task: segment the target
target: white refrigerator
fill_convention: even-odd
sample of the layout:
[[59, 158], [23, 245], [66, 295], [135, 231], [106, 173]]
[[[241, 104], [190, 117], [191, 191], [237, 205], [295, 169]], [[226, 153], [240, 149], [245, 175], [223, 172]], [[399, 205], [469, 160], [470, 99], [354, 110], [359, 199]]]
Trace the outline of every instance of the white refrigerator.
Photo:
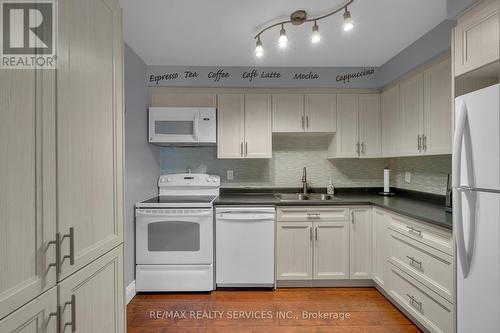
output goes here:
[[453, 174], [453, 220], [456, 243], [456, 297], [455, 301], [456, 317], [456, 332], [461, 333], [481, 332], [488, 333], [500, 333], [500, 167], [500, 111], [499, 106], [500, 86], [497, 84], [456, 98], [452, 170]]

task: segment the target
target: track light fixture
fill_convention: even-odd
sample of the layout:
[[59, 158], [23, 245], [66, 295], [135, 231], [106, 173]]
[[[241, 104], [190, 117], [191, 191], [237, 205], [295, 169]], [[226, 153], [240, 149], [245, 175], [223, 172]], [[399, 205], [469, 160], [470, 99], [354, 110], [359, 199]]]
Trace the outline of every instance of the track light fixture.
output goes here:
[[286, 31], [284, 28], [284, 24], [282, 24], [280, 32], [280, 34], [279, 38], [278, 43], [281, 49], [287, 46], [288, 40], [286, 33]]
[[316, 20], [313, 26], [311, 38], [312, 43], [316, 43], [315, 44], [320, 42], [321, 36], [320, 38], [319, 25], [318, 27]]
[[353, 29], [354, 25], [351, 16], [350, 11], [345, 6], [345, 11], [343, 15], [344, 20], [343, 25], [343, 30], [347, 32]]
[[264, 50], [261, 39], [261, 35], [268, 30], [277, 26], [281, 26], [278, 44], [280, 48], [285, 48], [288, 43], [288, 39], [285, 28], [285, 24], [300, 25], [306, 22], [314, 22], [312, 29], [311, 42], [316, 44], [316, 43], [320, 42], [321, 38], [317, 21], [321, 20], [344, 10], [342, 28], [346, 33], [354, 28], [354, 24], [348, 6], [352, 4], [355, 0], [349, 0], [336, 9], [325, 14], [312, 18], [308, 18], [306, 10], [298, 10], [292, 13], [289, 20], [278, 22], [264, 28], [254, 37], [256, 40], [255, 56], [260, 57], [264, 56]]
[[255, 51], [255, 55], [258, 57], [262, 57], [264, 55], [264, 51], [261, 39], [260, 38], [260, 34], [257, 38], [256, 46]]

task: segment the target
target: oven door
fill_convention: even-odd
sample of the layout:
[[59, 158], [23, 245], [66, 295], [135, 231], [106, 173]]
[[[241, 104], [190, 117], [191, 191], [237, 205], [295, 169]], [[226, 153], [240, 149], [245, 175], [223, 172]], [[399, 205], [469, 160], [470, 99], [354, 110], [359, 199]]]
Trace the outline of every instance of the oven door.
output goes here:
[[199, 141], [199, 108], [177, 108], [149, 107], [149, 142], [162, 144], [177, 143], [195, 143]]
[[213, 264], [213, 213], [212, 209], [136, 209], [136, 263], [139, 265], [152, 265], [156, 264], [160, 265], [181, 264]]

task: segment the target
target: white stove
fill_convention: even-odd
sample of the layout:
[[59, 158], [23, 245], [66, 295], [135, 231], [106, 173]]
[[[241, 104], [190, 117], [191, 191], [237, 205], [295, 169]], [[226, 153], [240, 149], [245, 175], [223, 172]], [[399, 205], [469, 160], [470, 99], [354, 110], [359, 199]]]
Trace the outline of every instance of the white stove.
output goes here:
[[209, 291], [214, 289], [213, 218], [213, 202], [219, 194], [220, 177], [212, 175], [186, 173], [188, 174], [170, 174], [161, 176], [158, 183], [159, 191], [159, 196], [136, 204], [136, 291]]

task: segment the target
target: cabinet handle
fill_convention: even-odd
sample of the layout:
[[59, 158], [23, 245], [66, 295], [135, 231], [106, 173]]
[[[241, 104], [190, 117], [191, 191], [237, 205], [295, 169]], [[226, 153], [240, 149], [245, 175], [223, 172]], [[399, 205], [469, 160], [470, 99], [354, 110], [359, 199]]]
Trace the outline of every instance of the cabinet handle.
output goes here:
[[60, 246], [61, 240], [60, 233], [56, 233], [56, 239], [53, 241], [49, 241], [47, 244], [47, 248], [51, 245], [55, 245], [55, 262], [53, 263], [49, 263], [48, 267], [55, 267], [56, 271], [56, 274], [59, 275], [60, 271], [61, 264], [60, 255]]
[[248, 155], [248, 142], [245, 142], [245, 157], [249, 156]]
[[427, 139], [426, 135], [422, 135], [423, 141], [423, 149], [425, 153], [427, 149]]
[[240, 147], [240, 154], [242, 158], [244, 156], [243, 149], [243, 142], [241, 142]]
[[70, 227], [69, 230], [69, 234], [66, 234], [62, 236], [61, 243], [65, 238], [69, 238], [70, 244], [70, 251], [69, 255], [67, 255], [63, 256], [62, 261], [66, 260], [64, 259], [69, 259], [70, 261], [70, 265], [74, 265], [74, 227]]
[[351, 223], [354, 224], [354, 211], [351, 210]]
[[316, 225], [315, 230], [315, 239], [317, 242], [318, 238], [318, 228]]
[[420, 153], [421, 149], [421, 137], [422, 136], [418, 135], [417, 140], [417, 149]]
[[308, 212], [307, 214], [308, 218], [318, 218], [322, 217], [320, 215], [320, 213], [310, 213]]
[[360, 150], [360, 145], [359, 140], [356, 144], [356, 152], [359, 156]]
[[422, 310], [422, 302], [417, 300], [416, 299], [415, 297], [409, 294], [405, 294], [410, 298], [410, 304], [412, 305], [416, 304], [418, 306], [420, 313]]
[[303, 115], [301, 119], [302, 123], [302, 129], [305, 129], [305, 118]]
[[306, 116], [306, 127], [309, 128], [309, 118], [310, 117]]
[[313, 239], [313, 236], [312, 227], [313, 226], [309, 227], [310, 235], [310, 241], [314, 240]]
[[363, 141], [361, 144], [361, 151], [364, 155], [365, 151], [365, 145]]
[[73, 293], [71, 296], [71, 300], [69, 302], [65, 302], [64, 306], [66, 309], [66, 306], [71, 306], [71, 321], [69, 322], [65, 322], [64, 325], [63, 329], [64, 329], [68, 326], [72, 327], [71, 328], [71, 332], [76, 332], [76, 297]]
[[410, 264], [412, 265], [416, 264], [418, 265], [421, 270], [422, 268], [422, 261], [416, 260], [414, 257], [410, 256], [405, 256], [410, 260]]
[[60, 325], [61, 327], [60, 319], [61, 321], [61, 306], [58, 305], [56, 308], [56, 312], [50, 312], [48, 316], [50, 321], [50, 318], [55, 317], [56, 321], [56, 332], [61, 332]]
[[422, 231], [410, 226], [407, 226], [408, 230], [409, 233], [413, 233], [418, 235], [421, 236], [422, 236]]

